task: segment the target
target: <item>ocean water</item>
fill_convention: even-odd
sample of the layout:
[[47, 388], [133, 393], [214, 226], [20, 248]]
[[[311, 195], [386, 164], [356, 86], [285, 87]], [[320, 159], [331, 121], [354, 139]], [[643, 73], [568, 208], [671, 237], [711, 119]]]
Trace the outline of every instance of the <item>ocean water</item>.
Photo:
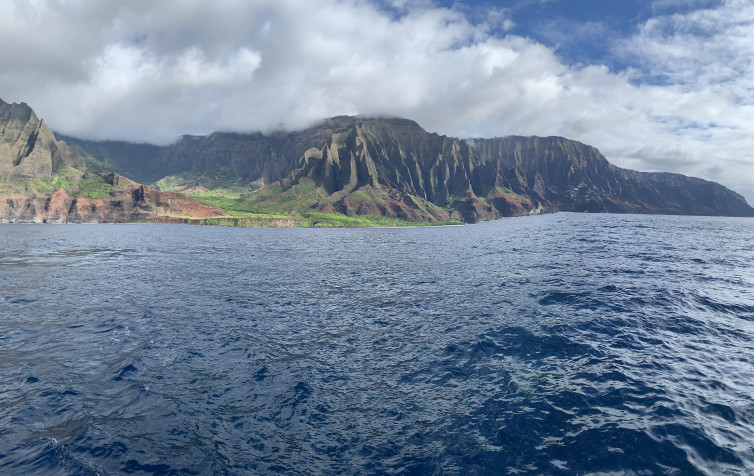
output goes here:
[[557, 214], [498, 221], [463, 227], [391, 229], [245, 229], [159, 225], [0, 225], [0, 474], [630, 474], [754, 474], [754, 219], [689, 217]]

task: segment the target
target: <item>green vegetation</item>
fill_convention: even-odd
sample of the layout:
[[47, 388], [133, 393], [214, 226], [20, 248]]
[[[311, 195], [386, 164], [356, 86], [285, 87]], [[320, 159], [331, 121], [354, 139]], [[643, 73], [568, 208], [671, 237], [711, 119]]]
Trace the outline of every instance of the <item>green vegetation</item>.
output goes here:
[[[250, 191], [239, 187], [214, 189], [187, 195], [196, 200], [223, 209], [232, 219], [202, 219], [201, 224], [228, 226], [283, 226], [314, 227], [393, 227], [439, 225], [460, 225], [461, 221], [433, 222], [413, 222], [376, 215], [349, 215], [323, 212], [317, 209], [326, 205], [328, 196], [324, 188], [316, 186], [313, 181], [302, 180], [299, 184], [287, 187], [274, 185], [255, 191]], [[368, 192], [361, 192], [360, 199], [372, 201], [373, 197]], [[311, 208], [313, 204], [317, 204], [315, 208]], [[351, 198], [353, 204], [354, 193]]]
[[328, 194], [324, 188], [315, 184], [312, 180], [302, 179], [300, 183], [292, 186], [284, 187], [280, 185], [272, 185], [241, 197], [235, 210], [256, 213], [288, 214], [292, 211], [301, 214], [311, 212], [313, 205], [327, 198]]
[[[45, 179], [37, 177], [25, 178], [20, 184], [21, 189], [19, 190], [19, 183], [15, 185], [16, 190], [25, 193], [52, 194], [61, 189], [65, 190], [71, 197], [80, 196], [90, 199], [102, 199], [110, 197], [110, 193], [114, 190], [124, 190], [128, 182], [123, 181], [120, 186], [116, 188], [107, 180], [107, 175], [93, 174], [85, 174], [81, 175], [73, 174], [68, 175], [53, 175], [50, 179]], [[12, 186], [14, 182], [10, 182], [5, 178], [0, 178], [0, 183], [6, 183]], [[9, 189], [13, 190], [14, 186]]]
[[332, 228], [359, 227], [403, 227], [437, 225], [450, 225], [461, 224], [457, 222], [449, 222], [439, 223], [421, 222], [417, 223], [377, 216], [348, 216], [337, 213], [312, 212], [305, 217], [276, 217], [272, 215], [260, 215], [252, 217], [215, 218], [195, 219], [187, 218], [184, 223], [218, 226], [251, 227], [298, 227], [317, 228], [321, 227]]
[[47, 180], [35, 177], [25, 179], [25, 192], [52, 193], [57, 190], [71, 186], [65, 178], [65, 177], [55, 176], [51, 179], [47, 179]]
[[207, 169], [206, 176], [209, 180], [209, 184], [205, 185], [209, 188], [214, 188], [227, 187], [240, 184], [241, 178], [231, 167], [215, 164]]
[[7, 175], [0, 175], [0, 195], [11, 192], [13, 189], [13, 184], [10, 183]]
[[30, 193], [51, 194], [63, 188], [69, 194], [78, 190], [77, 181], [75, 176], [58, 175], [54, 175], [49, 179], [44, 179], [37, 177], [35, 177], [24, 179], [25, 193]]
[[221, 217], [215, 218], [187, 218], [184, 222], [188, 224], [217, 226], [253, 228], [264, 227], [288, 227], [297, 226], [297, 223], [289, 218], [276, 218], [269, 216], [259, 216], [261, 217], [231, 218], [225, 218]]
[[229, 214], [232, 212], [243, 213], [248, 211], [239, 207], [239, 202], [244, 194], [239, 190], [227, 188], [217, 188], [210, 190], [206, 190], [199, 193], [185, 193], [189, 197], [202, 202], [222, 209]]
[[455, 194], [457, 195], [449, 195], [446, 204], [442, 207], [445, 211], [452, 212], [457, 209], [459, 203], [469, 199], [469, 195], [461, 195]]
[[338, 213], [310, 212], [303, 216], [298, 226], [309, 227], [401, 227], [424, 226], [457, 225], [464, 224], [459, 221], [427, 222], [411, 222], [394, 218], [385, 217], [380, 215], [345, 215]]
[[200, 188], [210, 190], [215, 190], [217, 189], [243, 191], [247, 192], [254, 189], [252, 186], [242, 184], [243, 179], [231, 167], [215, 164], [202, 173], [190, 172], [174, 175], [164, 177], [152, 185], [157, 189], [163, 191], [175, 191], [181, 193], [190, 190]]
[[104, 172], [112, 170], [116, 168], [114, 164], [110, 158], [106, 156], [100, 160], [96, 158], [90, 154], [81, 147], [77, 148], [88, 170], [93, 171], [100, 172]]
[[525, 198], [521, 195], [516, 193], [509, 189], [505, 187], [496, 187], [497, 192], [505, 196], [516, 199], [520, 199]]
[[360, 189], [350, 194], [349, 198], [351, 205], [357, 205], [366, 201], [371, 202], [369, 203], [374, 203], [374, 198], [371, 194], [364, 190]]
[[516, 199], [520, 199], [524, 198], [523, 196], [514, 192], [510, 189], [506, 187], [497, 186], [489, 191], [485, 197], [477, 197], [488, 201], [496, 197], [501, 195], [509, 198]]
[[298, 216], [254, 214], [248, 214], [248, 216], [195, 219], [189, 218], [185, 219], [184, 223], [217, 226], [252, 227], [294, 227], [317, 228], [323, 227], [330, 228], [375, 227], [401, 227], [426, 226], [463, 225], [457, 221], [433, 222], [410, 222], [398, 219], [388, 218], [383, 216], [357, 215], [351, 216], [338, 213], [328, 213], [312, 211], [303, 216]]
[[113, 185], [109, 183], [100, 175], [85, 175], [78, 184], [77, 194], [89, 199], [102, 199], [110, 197], [110, 192], [114, 189]]

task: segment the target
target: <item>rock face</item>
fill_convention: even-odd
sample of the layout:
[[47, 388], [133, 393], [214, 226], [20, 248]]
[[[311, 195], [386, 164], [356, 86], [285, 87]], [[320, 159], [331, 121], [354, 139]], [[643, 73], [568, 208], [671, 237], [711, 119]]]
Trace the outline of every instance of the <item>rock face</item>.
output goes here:
[[[225, 215], [223, 211], [172, 192], [161, 192], [134, 182], [115, 173], [87, 174], [85, 164], [76, 147], [70, 147], [64, 142], [58, 141], [43, 120], [38, 119], [33, 110], [26, 104], [8, 104], [0, 99], [0, 222], [46, 222], [57, 223], [74, 222], [81, 223], [159, 221], [168, 220], [177, 217], [201, 218]], [[80, 193], [84, 183], [95, 183], [99, 185], [98, 198], [88, 198]], [[58, 182], [65, 185], [72, 193], [63, 188], [47, 191]]]
[[65, 172], [68, 167], [78, 167], [83, 169], [84, 163], [75, 149], [69, 147], [63, 142], [57, 141], [52, 132], [44, 122], [38, 118], [32, 109], [26, 103], [10, 104], [0, 100], [0, 175], [8, 176], [12, 180], [36, 177], [50, 179], [53, 173]]
[[619, 168], [609, 163], [597, 149], [578, 142], [558, 137], [508, 137], [470, 141], [485, 163], [493, 165], [501, 177], [508, 177], [507, 183], [515, 192], [538, 198], [553, 204], [561, 211], [592, 212], [677, 214], [700, 215], [754, 216], [754, 211], [742, 196], [717, 183], [678, 174], [638, 172]]
[[9, 223], [117, 223], [140, 222], [172, 222], [176, 218], [203, 218], [223, 216], [223, 211], [173, 192], [161, 192], [137, 183], [113, 173], [108, 175], [113, 189], [106, 198], [86, 198], [80, 195], [72, 197], [62, 188], [51, 194], [12, 194], [0, 197], [0, 222]]
[[226, 167], [242, 178], [252, 177], [267, 184], [284, 178], [294, 167], [297, 161], [312, 144], [324, 142], [324, 138], [311, 137], [299, 134], [281, 132], [269, 135], [226, 133], [216, 132], [208, 136], [184, 136], [172, 146], [163, 147], [147, 144], [136, 144], [120, 141], [96, 142], [60, 135], [62, 139], [75, 146], [86, 155], [95, 159], [106, 169], [116, 171], [142, 183], [154, 183], [167, 176], [189, 171], [205, 171], [214, 167]]
[[248, 199], [249, 206], [263, 211], [274, 206], [348, 213], [381, 215], [409, 220], [443, 220], [451, 218], [468, 222], [553, 211], [754, 216], [754, 211], [741, 196], [716, 183], [675, 174], [634, 172], [613, 166], [597, 149], [578, 142], [558, 137], [513, 137], [465, 140], [429, 133], [411, 120], [341, 116], [328, 119], [313, 127], [299, 132], [280, 132], [268, 135], [216, 133], [205, 137], [186, 136], [173, 145], [162, 148], [118, 142], [96, 143], [67, 138], [97, 160], [108, 159], [111, 169], [145, 182], [156, 182], [168, 175], [185, 173], [202, 174], [218, 167], [231, 171], [241, 184], [265, 184]]
[[[519, 196], [505, 187], [504, 180], [496, 174], [467, 141], [426, 132], [415, 122], [403, 119], [384, 119], [372, 120], [343, 117], [329, 120], [329, 124], [336, 124], [329, 139], [319, 148], [310, 148], [299, 161], [298, 167], [288, 178], [295, 182], [305, 175], [324, 188], [335, 209], [344, 212], [379, 214], [412, 220], [455, 219], [471, 222], [535, 213], [551, 208], [550, 204], [540, 197]], [[365, 192], [374, 199], [366, 203], [368, 208], [353, 205], [355, 197]], [[387, 201], [378, 201], [378, 190], [403, 206]]]

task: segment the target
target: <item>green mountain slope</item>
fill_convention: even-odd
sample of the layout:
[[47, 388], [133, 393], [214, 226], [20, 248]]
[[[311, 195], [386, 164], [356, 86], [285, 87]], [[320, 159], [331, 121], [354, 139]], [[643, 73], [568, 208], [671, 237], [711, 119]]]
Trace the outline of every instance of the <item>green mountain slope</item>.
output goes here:
[[235, 213], [268, 213], [308, 215], [320, 213], [338, 213], [351, 216], [378, 216], [416, 222], [456, 220], [468, 222], [552, 211], [754, 216], [754, 211], [741, 196], [714, 182], [673, 174], [644, 173], [621, 169], [609, 163], [596, 148], [560, 137], [516, 137], [465, 140], [429, 133], [411, 120], [392, 118], [369, 118], [338, 116], [301, 131], [266, 134], [214, 133], [205, 137], [185, 136], [173, 145], [162, 147], [114, 142], [92, 142], [66, 137], [67, 142], [77, 145], [91, 165], [98, 165], [167, 190], [177, 190]]

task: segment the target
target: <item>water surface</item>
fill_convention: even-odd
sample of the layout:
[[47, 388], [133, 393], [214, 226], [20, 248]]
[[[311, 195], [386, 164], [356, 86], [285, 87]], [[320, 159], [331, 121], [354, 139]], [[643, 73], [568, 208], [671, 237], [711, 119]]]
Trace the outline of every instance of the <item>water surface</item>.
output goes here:
[[0, 225], [0, 472], [8, 474], [591, 474], [752, 474], [754, 470], [754, 219], [559, 214], [506, 220], [465, 227], [392, 229], [242, 229], [161, 225]]

